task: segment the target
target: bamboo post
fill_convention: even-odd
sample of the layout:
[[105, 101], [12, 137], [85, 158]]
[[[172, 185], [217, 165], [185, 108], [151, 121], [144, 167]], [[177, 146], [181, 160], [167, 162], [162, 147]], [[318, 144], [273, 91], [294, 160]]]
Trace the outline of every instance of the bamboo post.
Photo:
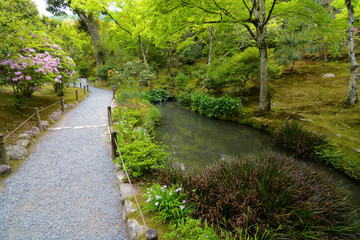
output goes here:
[[78, 90], [75, 90], [76, 96], [76, 101], [79, 101], [78, 94]]
[[119, 156], [117, 152], [117, 148], [116, 144], [117, 138], [117, 133], [114, 131], [112, 131], [111, 134], [111, 139], [113, 154], [113, 155], [115, 159], [118, 155]]
[[5, 143], [4, 139], [3, 134], [0, 134], [0, 164], [10, 165], [9, 164], [9, 158], [7, 154], [6, 148], [5, 147]]
[[37, 125], [40, 131], [43, 131], [42, 125], [41, 124], [41, 120], [39, 112], [39, 109], [36, 107], [35, 106], [36, 116]]
[[151, 229], [151, 228], [147, 230], [146, 233], [146, 240], [158, 240], [158, 234], [157, 230], [153, 229]]
[[84, 94], [86, 94], [86, 88], [87, 87], [83, 86]]
[[63, 97], [60, 98], [61, 104], [61, 109], [64, 113], [65, 111], [65, 107]]

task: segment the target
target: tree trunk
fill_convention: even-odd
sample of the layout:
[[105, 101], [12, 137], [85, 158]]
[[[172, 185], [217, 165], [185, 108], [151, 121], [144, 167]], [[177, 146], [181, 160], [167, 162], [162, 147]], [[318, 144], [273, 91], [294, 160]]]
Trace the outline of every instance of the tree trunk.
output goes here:
[[148, 52], [145, 48], [142, 42], [141, 37], [139, 34], [138, 38], [138, 42], [142, 52], [143, 60], [145, 65], [148, 66], [148, 62], [147, 57]]
[[265, 0], [261, 0], [261, 6], [257, 6], [254, 10], [255, 19], [256, 17], [260, 23], [256, 26], [257, 34], [257, 44], [260, 54], [260, 92], [259, 107], [259, 111], [263, 113], [269, 111], [271, 107], [270, 104], [270, 98], [271, 100], [268, 84], [268, 77], [267, 58], [267, 54], [266, 31], [266, 17], [265, 4]]
[[348, 10], [348, 19], [349, 27], [347, 30], [347, 42], [349, 54], [350, 66], [350, 76], [348, 88], [348, 95], [346, 100], [346, 104], [350, 105], [354, 105], [358, 100], [357, 82], [358, 80], [358, 71], [359, 65], [356, 60], [355, 52], [354, 47], [353, 30], [354, 14], [354, 10], [350, 0], [345, 0], [345, 3]]
[[323, 43], [324, 59], [325, 65], [326, 67], [327, 65], [327, 53], [325, 45], [325, 43]]
[[95, 21], [92, 15], [87, 16], [85, 12], [81, 10], [77, 9], [75, 9], [76, 14], [78, 15], [80, 19], [84, 22], [91, 37], [93, 43], [95, 54], [95, 59], [97, 68], [98, 68], [102, 65], [99, 49], [100, 37], [98, 29], [97, 29]]
[[209, 47], [208, 60], [207, 64], [210, 65], [211, 65], [213, 56], [213, 47], [214, 35], [215, 27], [208, 27], [209, 35]]

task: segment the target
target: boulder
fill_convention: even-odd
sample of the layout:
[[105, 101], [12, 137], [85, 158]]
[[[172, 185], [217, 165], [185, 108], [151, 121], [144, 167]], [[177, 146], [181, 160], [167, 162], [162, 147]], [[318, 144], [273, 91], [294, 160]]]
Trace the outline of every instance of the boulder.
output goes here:
[[31, 135], [24, 133], [21, 134], [17, 137], [20, 139], [31, 139]]
[[41, 121], [41, 125], [44, 131], [45, 130], [49, 127], [49, 122], [47, 121]]
[[31, 131], [36, 135], [40, 133], [40, 129], [37, 127], [32, 127]]
[[25, 139], [21, 139], [16, 141], [16, 145], [26, 148], [30, 143], [30, 141]]
[[33, 131], [29, 130], [25, 131], [22, 133], [30, 135], [31, 137], [35, 137], [36, 135]]
[[129, 201], [125, 200], [122, 213], [123, 221], [125, 222], [127, 218], [127, 216], [129, 213], [137, 211], [137, 210], [133, 208], [133, 204]]
[[340, 138], [343, 136], [340, 134], [336, 134], [337, 137]]
[[329, 73], [322, 76], [324, 78], [328, 78], [335, 77], [335, 75], [331, 73]]
[[129, 240], [136, 240], [146, 229], [145, 227], [140, 225], [136, 220], [132, 219], [131, 219], [127, 221], [127, 225], [129, 237]]
[[132, 192], [130, 184], [126, 183], [121, 183], [119, 189], [120, 187], [120, 199], [122, 202], [127, 198], [133, 195]]
[[23, 147], [17, 145], [13, 145], [11, 146], [6, 148], [8, 156], [13, 160], [19, 160], [23, 158], [27, 155], [27, 150]]
[[12, 172], [12, 168], [8, 165], [0, 165], [0, 176], [7, 175], [11, 173]]
[[358, 153], [360, 153], [360, 149], [355, 148], [354, 151]]

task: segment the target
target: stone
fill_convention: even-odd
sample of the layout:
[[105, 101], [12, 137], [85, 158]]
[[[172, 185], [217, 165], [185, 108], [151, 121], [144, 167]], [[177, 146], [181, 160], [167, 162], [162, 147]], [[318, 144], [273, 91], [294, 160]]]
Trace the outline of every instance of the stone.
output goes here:
[[25, 139], [21, 139], [16, 141], [16, 145], [26, 148], [30, 143], [30, 141]]
[[13, 145], [6, 148], [8, 156], [13, 160], [19, 160], [23, 158], [27, 155], [27, 150], [23, 147], [17, 145]]
[[31, 131], [36, 135], [40, 133], [40, 129], [37, 127], [32, 127]]
[[337, 137], [340, 138], [343, 136], [340, 134], [336, 134]]
[[133, 204], [129, 201], [125, 200], [122, 213], [122, 217], [124, 222], [126, 221], [127, 217], [127, 216], [129, 213], [137, 211], [137, 210], [133, 208]]
[[335, 77], [335, 75], [331, 73], [329, 73], [322, 76], [324, 78], [328, 78]]
[[35, 137], [36, 135], [33, 131], [29, 130], [25, 131], [22, 133], [30, 135], [31, 137]]
[[20, 139], [31, 139], [31, 135], [24, 133], [21, 134], [17, 137]]
[[49, 122], [47, 121], [41, 121], [41, 125], [44, 131], [45, 130], [49, 127]]
[[116, 174], [118, 179], [120, 183], [120, 184], [125, 182], [126, 178], [127, 180], [126, 174], [122, 171], [118, 171], [120, 172], [116, 172], [118, 173]]
[[12, 168], [8, 165], [0, 165], [0, 176], [7, 175], [11, 173], [12, 172]]
[[[130, 184], [126, 183], [121, 183], [119, 189], [120, 187], [120, 199], [122, 202], [127, 198], [133, 195], [132, 192]], [[134, 190], [135, 192], [135, 189]], [[136, 195], [136, 192], [135, 193]]]
[[309, 119], [300, 118], [299, 120], [307, 122], [313, 122], [311, 121], [313, 120]]
[[360, 153], [360, 149], [355, 148], [354, 151], [358, 153]]
[[145, 227], [140, 225], [136, 220], [132, 219], [131, 219], [127, 221], [127, 225], [129, 237], [129, 240], [136, 240], [146, 229]]

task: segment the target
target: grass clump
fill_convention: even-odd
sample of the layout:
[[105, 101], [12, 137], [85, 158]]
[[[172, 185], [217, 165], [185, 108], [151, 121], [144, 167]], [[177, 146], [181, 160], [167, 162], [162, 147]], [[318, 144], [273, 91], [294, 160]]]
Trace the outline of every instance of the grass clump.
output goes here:
[[162, 171], [162, 176], [165, 182], [182, 185], [188, 196], [187, 200], [195, 206], [193, 217], [221, 229], [231, 232], [235, 239], [261, 238], [294, 239], [337, 239], [341, 238], [356, 239], [360, 237], [360, 220], [358, 211], [353, 211], [346, 199], [330, 180], [315, 172], [308, 166], [284, 155], [273, 153], [243, 156], [230, 162], [222, 161], [211, 165], [200, 171], [182, 171], [169, 165], [167, 170]]

